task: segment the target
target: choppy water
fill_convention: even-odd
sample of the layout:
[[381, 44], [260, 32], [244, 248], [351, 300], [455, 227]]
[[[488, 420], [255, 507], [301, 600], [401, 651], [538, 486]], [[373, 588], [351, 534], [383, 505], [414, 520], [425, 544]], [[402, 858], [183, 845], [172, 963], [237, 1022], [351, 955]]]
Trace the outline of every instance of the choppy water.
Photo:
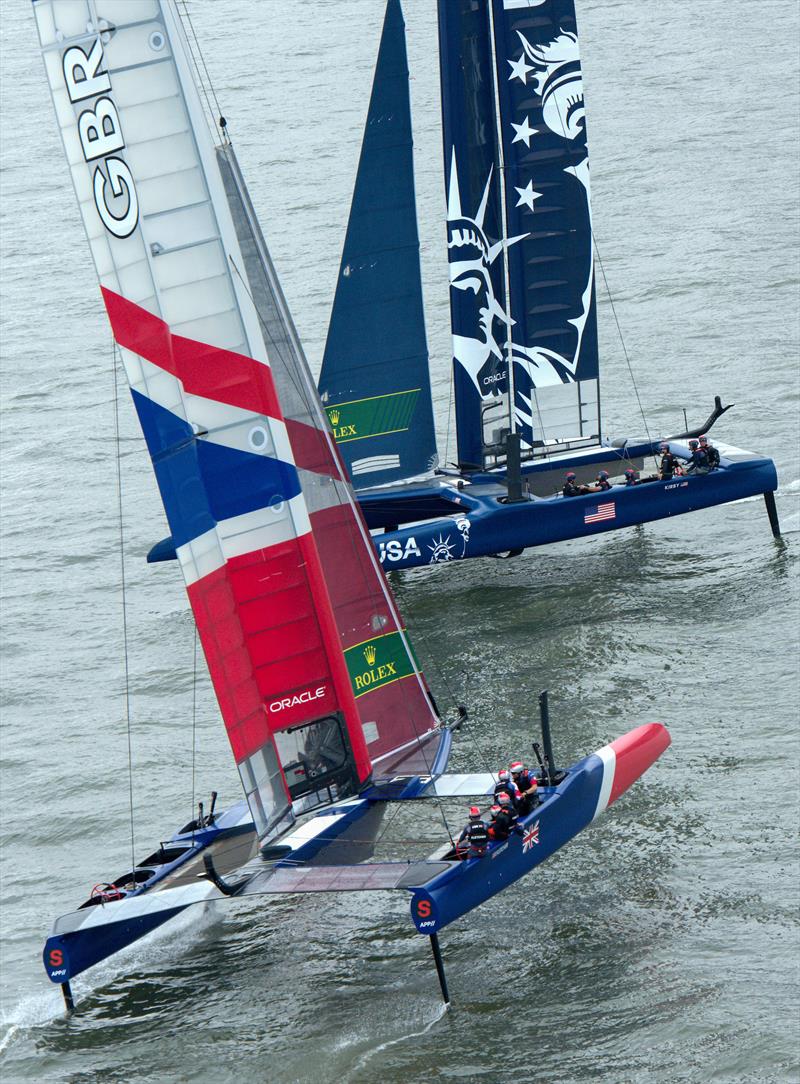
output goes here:
[[[40, 949], [51, 919], [124, 867], [130, 852], [111, 342], [54, 123], [28, 5], [2, 5], [2, 350], [3, 358], [2, 1067], [3, 1081], [421, 1081], [793, 1081], [800, 1080], [798, 1014], [798, 541], [798, 10], [794, 0], [711, 0], [673, 5], [584, 0], [580, 8], [597, 239], [651, 428], [660, 432], [706, 414], [714, 392], [738, 405], [715, 430], [723, 440], [771, 453], [778, 463], [784, 542], [773, 542], [760, 500], [524, 555], [512, 562], [481, 561], [398, 577], [397, 591], [437, 694], [463, 696], [467, 671], [474, 722], [452, 761], [456, 770], [526, 752], [537, 690], [549, 687], [560, 758], [568, 762], [637, 723], [659, 717], [673, 732], [670, 752], [610, 814], [539, 871], [442, 935], [455, 1008], [444, 1017], [427, 946], [411, 929], [405, 905], [376, 895], [241, 905], [193, 919], [75, 982], [81, 1012], [68, 1021], [40, 966]], [[314, 364], [321, 356], [382, 14], [378, 0], [293, 3], [206, 0], [192, 5], [195, 24], [291, 306]], [[145, 550], [166, 531], [140, 438], [123, 399], [122, 462], [138, 853], [188, 816], [191, 805], [192, 629], [175, 566], [145, 567]], [[449, 352], [434, 12], [423, 0], [407, 0], [428, 323], [443, 448], [446, 442]], [[238, 783], [207, 682], [201, 681], [197, 710], [196, 793], [238, 798]], [[600, 311], [606, 425], [612, 433], [642, 429], [607, 301]], [[432, 813], [406, 830], [428, 841], [443, 833]]]

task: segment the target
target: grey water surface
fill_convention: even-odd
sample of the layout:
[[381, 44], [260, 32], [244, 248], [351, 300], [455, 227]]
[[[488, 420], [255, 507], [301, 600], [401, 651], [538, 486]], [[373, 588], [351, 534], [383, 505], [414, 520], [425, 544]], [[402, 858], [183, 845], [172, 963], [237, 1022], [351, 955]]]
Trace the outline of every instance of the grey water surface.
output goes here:
[[[193, 916], [75, 981], [80, 1010], [68, 1020], [40, 962], [49, 922], [127, 866], [133, 845], [139, 857], [188, 818], [194, 798], [238, 799], [238, 780], [201, 660], [195, 669], [193, 629], [176, 565], [145, 566], [144, 553], [167, 529], [127, 393], [120, 390], [121, 547], [111, 340], [45, 82], [30, 5], [2, 2], [0, 241], [2, 245], [2, 944], [0, 1076], [4, 1082], [252, 1082], [417, 1081], [788, 1082], [800, 1080], [798, 889], [798, 560], [800, 509], [798, 426], [798, 43], [800, 18], [795, 0], [703, 0], [657, 4], [631, 0], [584, 0], [579, 6], [597, 244], [615, 307], [599, 274], [604, 426], [611, 434], [645, 431], [614, 318], [619, 322], [652, 435], [704, 419], [716, 392], [734, 404], [713, 435], [776, 458], [783, 542], [773, 541], [760, 498], [641, 528], [528, 552], [512, 561], [485, 560], [397, 575], [394, 585], [431, 684], [444, 705], [467, 696], [473, 718], [452, 759], [453, 769], [493, 767], [528, 752], [537, 691], [549, 687], [558, 757], [568, 763], [637, 724], [659, 718], [673, 733], [671, 750], [607, 815], [541, 869], [442, 934], [454, 1008], [444, 1015], [427, 943], [412, 930], [406, 901], [378, 894], [239, 903]], [[194, 0], [188, 7], [291, 307], [314, 367], [320, 363], [382, 18], [381, 1]], [[406, 0], [428, 327], [441, 449], [450, 459], [448, 301], [434, 3]], [[395, 826], [418, 854], [445, 838], [439, 811], [413, 809]], [[129, 790], [122, 595], [125, 578], [133, 787]], [[444, 811], [454, 827], [464, 814], [458, 803]]]

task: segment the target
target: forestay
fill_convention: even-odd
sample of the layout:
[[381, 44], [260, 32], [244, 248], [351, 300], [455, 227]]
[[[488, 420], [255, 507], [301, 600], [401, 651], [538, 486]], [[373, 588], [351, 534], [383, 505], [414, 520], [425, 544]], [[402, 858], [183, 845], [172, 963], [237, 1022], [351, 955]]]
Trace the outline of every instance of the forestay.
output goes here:
[[600, 438], [598, 360], [587, 147], [582, 83], [573, 0], [440, 0], [439, 14], [454, 364], [460, 459], [482, 463], [486, 455], [499, 452], [504, 432], [513, 426], [528, 451], [550, 442]]
[[436, 716], [349, 488], [229, 143], [217, 149], [191, 75], [192, 59], [174, 4], [149, 0], [33, 0], [45, 63], [68, 160], [106, 304], [150, 453], [225, 725], [259, 835], [271, 836], [301, 797], [307, 806], [322, 786], [339, 795], [359, 788], [371, 774], [430, 768], [429, 742], [439, 731]]

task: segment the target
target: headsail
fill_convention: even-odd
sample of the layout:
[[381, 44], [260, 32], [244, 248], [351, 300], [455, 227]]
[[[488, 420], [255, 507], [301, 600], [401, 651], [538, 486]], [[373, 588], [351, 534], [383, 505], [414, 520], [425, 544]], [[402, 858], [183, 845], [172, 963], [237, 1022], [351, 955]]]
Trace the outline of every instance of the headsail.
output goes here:
[[[523, 449], [578, 438], [599, 438], [598, 358], [587, 152], [583, 96], [573, 0], [439, 0], [445, 154], [448, 172], [448, 241], [451, 270], [451, 300], [460, 456], [481, 462], [504, 428], [512, 426], [520, 433]], [[515, 405], [508, 411], [508, 368]], [[481, 183], [487, 194], [477, 200]]]
[[413, 149], [404, 22], [399, 0], [388, 0], [360, 159], [319, 384], [321, 396], [343, 459], [357, 488], [381, 485], [431, 473], [437, 462], [422, 296], [413, 168]]
[[292, 802], [330, 784], [340, 793], [360, 787], [374, 770], [392, 772], [399, 762], [429, 764], [427, 746], [439, 725], [340, 463], [229, 144], [216, 151], [191, 74], [190, 56], [174, 3], [156, 0], [35, 0], [34, 7], [56, 111], [112, 328], [122, 354], [226, 727], [259, 835], [268, 836], [290, 812]]

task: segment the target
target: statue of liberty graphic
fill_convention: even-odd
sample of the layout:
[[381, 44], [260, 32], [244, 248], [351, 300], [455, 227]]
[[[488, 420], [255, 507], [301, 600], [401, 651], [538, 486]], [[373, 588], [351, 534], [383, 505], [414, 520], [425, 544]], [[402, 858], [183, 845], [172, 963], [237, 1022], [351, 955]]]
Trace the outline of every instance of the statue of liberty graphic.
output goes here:
[[[453, 355], [469, 376], [484, 402], [506, 390], [509, 364], [514, 364], [515, 418], [524, 443], [532, 445], [538, 428], [535, 389], [577, 381], [585, 327], [592, 306], [594, 285], [583, 89], [576, 35], [562, 31], [552, 41], [534, 46], [518, 31], [523, 53], [517, 61], [511, 61], [512, 76], [531, 86], [540, 102], [539, 129], [531, 129], [527, 120], [513, 126], [517, 134], [511, 148], [522, 139], [528, 147], [546, 125], [551, 143], [571, 146], [570, 164], [561, 171], [571, 215], [581, 215], [580, 230], [561, 225], [561, 233], [569, 238], [571, 267], [568, 281], [560, 285], [558, 315], [548, 315], [549, 333], [557, 335], [562, 351], [521, 339], [526, 332], [511, 317], [508, 301], [502, 305], [502, 279], [491, 268], [504, 250], [532, 236], [530, 232], [492, 242], [485, 233], [484, 220], [494, 178], [490, 170], [479, 206], [471, 218], [461, 204], [455, 148], [452, 153], [448, 193], [448, 249], [451, 290], [474, 298], [472, 307], [453, 299]], [[535, 192], [535, 173], [527, 188], [516, 188], [520, 205], [535, 215], [534, 201], [542, 194]]]

